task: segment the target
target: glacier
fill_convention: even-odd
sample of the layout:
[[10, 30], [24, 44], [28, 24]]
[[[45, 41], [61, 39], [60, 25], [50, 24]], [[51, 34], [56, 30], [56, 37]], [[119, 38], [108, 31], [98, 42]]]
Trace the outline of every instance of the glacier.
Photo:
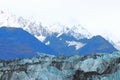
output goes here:
[[119, 52], [107, 53], [99, 53], [88, 55], [82, 56], [84, 55], [75, 55], [67, 57], [63, 56], [59, 56], [43, 55], [39, 57], [35, 58], [21, 59], [14, 59], [6, 61], [2, 60], [0, 60], [0, 80], [119, 80], [120, 78], [120, 52], [118, 51]]
[[[9, 60], [4, 60], [0, 60], [0, 80], [119, 80], [120, 78], [120, 52], [116, 50], [112, 45], [117, 46], [115, 45], [118, 44], [119, 39], [109, 39], [107, 34], [107, 36], [102, 35], [108, 40], [106, 40], [101, 36], [95, 36], [89, 32], [83, 27], [81, 25], [77, 25], [70, 27], [63, 25], [59, 24], [55, 24], [48, 26], [44, 26], [39, 22], [28, 20], [21, 17], [18, 17], [7, 12], [1, 11], [0, 12], [0, 27], [4, 26], [8, 26], [7, 27], [6, 29], [10, 30], [14, 27], [23, 31], [24, 30], [31, 34], [30, 36], [34, 38], [35, 37], [41, 41], [36, 40], [44, 46], [47, 46], [44, 50], [45, 53], [40, 52], [39, 53], [37, 49], [36, 55], [37, 53], [37, 57], [28, 57], [27, 55], [25, 59], [24, 59], [17, 57], [16, 58], [18, 59], [12, 58]], [[61, 53], [59, 56], [49, 55], [51, 54], [45, 54], [48, 48], [48, 47], [52, 47]], [[8, 40], [5, 36], [5, 35], [9, 35], [10, 33], [7, 34], [0, 31], [1, 33], [0, 38], [4, 38], [5, 39], [1, 41], [6, 41], [6, 39]], [[15, 41], [9, 37], [11, 41], [10, 43], [9, 41], [10, 46]], [[71, 52], [74, 50], [78, 51], [74, 53], [79, 53], [81, 52], [82, 53], [78, 55]], [[62, 53], [68, 54], [71, 56], [63, 56]], [[21, 34], [23, 32], [20, 32], [20, 33], [17, 37], [22, 36]], [[82, 51], [86, 51], [91, 53], [92, 54], [87, 54], [87, 53]], [[105, 52], [107, 53], [97, 53], [99, 52]], [[17, 33], [13, 33], [12, 36], [13, 36]], [[3, 47], [2, 45], [0, 49], [4, 48]], [[7, 49], [3, 49], [4, 52]], [[0, 54], [4, 54], [1, 51]], [[52, 52], [51, 50], [47, 53]], [[117, 40], [115, 41], [111, 42], [113, 41], [111, 40]], [[8, 47], [9, 49], [13, 47]], [[4, 56], [5, 58], [6, 59], [7, 56]], [[30, 41], [26, 41], [26, 43], [28, 42]], [[3, 45], [7, 45], [9, 44], [5, 44]], [[10, 49], [11, 53], [13, 53]], [[16, 55], [12, 55], [10, 56], [14, 56]], [[118, 45], [117, 50], [119, 47]], [[81, 55], [85, 54], [87, 55]], [[28, 38], [30, 37], [25, 37]], [[37, 44], [36, 45], [38, 48]], [[115, 51], [117, 52], [112, 52]]]

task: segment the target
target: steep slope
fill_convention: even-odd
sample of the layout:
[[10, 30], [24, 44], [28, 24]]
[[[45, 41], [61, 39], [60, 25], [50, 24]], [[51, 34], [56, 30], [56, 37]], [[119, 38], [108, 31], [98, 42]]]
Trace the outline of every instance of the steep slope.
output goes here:
[[18, 58], [26, 58], [35, 57], [39, 55], [36, 53], [54, 53], [56, 52], [52, 52], [54, 51], [48, 47], [38, 40], [33, 36], [27, 32], [20, 28], [15, 28], [4, 27], [0, 28], [0, 59], [5, 59], [5, 60], [9, 59]]
[[56, 37], [55, 33], [54, 35], [50, 36], [47, 37], [44, 42], [46, 45], [52, 48], [57, 52], [59, 53], [56, 55], [68, 55], [66, 56], [73, 55], [75, 53], [76, 53], [75, 47], [73, 46], [68, 46], [67, 42], [63, 39], [61, 39], [57, 37]]
[[92, 53], [96, 53], [109, 52], [117, 51], [118, 50], [114, 48], [113, 45], [106, 40], [101, 36], [95, 36], [90, 39], [88, 41], [85, 46], [84, 46], [78, 51], [82, 54], [87, 54]]
[[103, 33], [105, 34], [101, 34], [104, 38], [110, 42], [116, 49], [120, 50], [120, 39], [119, 34], [117, 37], [115, 34], [111, 33]]
[[27, 31], [36, 37], [41, 41], [43, 41], [45, 37], [44, 36], [48, 34], [47, 32], [43, 27], [40, 22], [37, 22], [25, 19], [21, 17], [18, 17], [9, 13], [10, 12], [0, 11], [0, 27], [4, 26], [13, 27], [21, 28]]
[[68, 34], [63, 34], [58, 37], [55, 36], [58, 34], [53, 34], [55, 35], [49, 36], [45, 39], [44, 43], [58, 52], [59, 55], [64, 55], [68, 56], [76, 54], [87, 54], [101, 52], [111, 52], [116, 51], [118, 50], [114, 48], [113, 45], [106, 40], [101, 36], [95, 36], [89, 39], [85, 38], [81, 39], [77, 39], [72, 36]]
[[91, 38], [92, 36], [92, 34], [91, 33], [86, 30], [88, 29], [86, 29], [79, 24], [80, 25], [76, 25], [69, 27], [71, 26], [67, 26], [59, 24], [53, 24], [55, 25], [48, 26], [46, 27], [48, 31], [49, 31], [54, 34], [55, 33], [59, 34], [56, 36], [58, 37], [63, 34], [68, 34], [72, 36], [77, 39], [87, 38]]

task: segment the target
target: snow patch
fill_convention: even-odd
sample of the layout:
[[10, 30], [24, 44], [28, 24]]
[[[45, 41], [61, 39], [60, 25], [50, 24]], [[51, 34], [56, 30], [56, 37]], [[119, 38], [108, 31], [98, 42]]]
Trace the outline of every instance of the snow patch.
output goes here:
[[66, 41], [67, 44], [68, 42], [68, 46], [75, 46], [76, 50], [77, 50], [83, 47], [85, 44], [81, 43], [82, 42], [70, 41]]
[[50, 26], [45, 27], [52, 33], [63, 33], [67, 31], [68, 29], [68, 27], [60, 24], [58, 23], [56, 24], [54, 24]]
[[64, 33], [59, 33], [56, 37], [58, 38], [59, 37]]
[[50, 41], [49, 41], [44, 44], [46, 45], [50, 45]]
[[37, 36], [35, 35], [36, 38], [42, 42], [46, 39], [46, 37], [41, 35], [42, 36]]

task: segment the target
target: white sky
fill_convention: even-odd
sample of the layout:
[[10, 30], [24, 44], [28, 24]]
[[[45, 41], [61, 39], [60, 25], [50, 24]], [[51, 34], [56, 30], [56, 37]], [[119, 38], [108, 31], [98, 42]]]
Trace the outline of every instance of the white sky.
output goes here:
[[120, 0], [0, 0], [0, 9], [3, 10], [7, 10], [18, 16], [21, 16], [29, 18], [33, 18], [36, 20], [41, 21], [43, 25], [49, 25], [55, 23], [60, 23], [64, 25], [68, 25], [72, 26], [73, 25], [80, 24], [84, 27], [88, 29], [89, 32], [100, 34], [98, 33], [109, 32], [115, 34], [115, 35], [120, 37], [120, 30], [119, 32], [120, 24]]

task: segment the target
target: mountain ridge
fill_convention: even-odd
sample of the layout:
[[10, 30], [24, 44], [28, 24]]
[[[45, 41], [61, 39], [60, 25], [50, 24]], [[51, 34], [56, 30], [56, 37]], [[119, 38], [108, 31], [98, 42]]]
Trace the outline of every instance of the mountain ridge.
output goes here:
[[[72, 27], [67, 26], [59, 24], [55, 24], [48, 26], [41, 26], [43, 25], [39, 22], [34, 21], [26, 19], [25, 19], [22, 17], [18, 17], [6, 11], [4, 11], [0, 10], [0, 26], [5, 26], [14, 27], [18, 27], [22, 28], [27, 31], [33, 35], [38, 39], [43, 42], [45, 40], [46, 36], [51, 35], [55, 33], [59, 33], [58, 37], [60, 34], [67, 33], [69, 32], [67, 31], [71, 30], [72, 34], [71, 32], [72, 37], [73, 35], [74, 37], [79, 39], [84, 37], [85, 38], [90, 38], [94, 36], [96, 36], [96, 35], [89, 33], [85, 28], [80, 25], [76, 25]], [[105, 34], [101, 34], [101, 36], [102, 36], [107, 40], [115, 47], [119, 50], [120, 50], [120, 45], [119, 41], [120, 42], [119, 38], [116, 38], [115, 35], [110, 36], [112, 35], [110, 33], [109, 36], [106, 32]], [[80, 37], [81, 33], [83, 36]], [[114, 36], [115, 38], [115, 39], [113, 38]]]
[[38, 52], [39, 53], [43, 53], [50, 54], [54, 53], [55, 55], [55, 52], [50, 48], [43, 43], [41, 42], [33, 36], [26, 31], [24, 31], [24, 30], [20, 28], [6, 27], [1, 27], [0, 30], [0, 59], [5, 59], [5, 60], [17, 58], [30, 58], [39, 56]]
[[[101, 38], [96, 37], [96, 35], [93, 35], [86, 30], [85, 28], [80, 25], [76, 25], [72, 27], [70, 27], [63, 25], [59, 24], [55, 24], [50, 26], [42, 26], [42, 24], [38, 22], [33, 22], [29, 20], [24, 19], [21, 17], [17, 17], [14, 15], [9, 14], [1, 11], [0, 14], [0, 26], [3, 25], [7, 26], [8, 27], [22, 28], [24, 30], [28, 32], [35, 37], [41, 42], [50, 48], [56, 50], [54, 51], [59, 53], [55, 54], [57, 53], [52, 53], [56, 55], [63, 54], [69, 56], [75, 54], [80, 54], [78, 53], [85, 54], [89, 54], [88, 51], [89, 50], [91, 49], [90, 53], [96, 53], [97, 51], [99, 52], [103, 52], [109, 51], [107, 52], [117, 51], [114, 47], [114, 45], [110, 45], [112, 44], [106, 41], [108, 40], [103, 39], [102, 36], [100, 35]], [[96, 38], [93, 40], [91, 39]], [[97, 45], [98, 43], [99, 45], [99, 46]], [[102, 47], [101, 49], [99, 48]], [[99, 49], [101, 50], [98, 50]], [[105, 50], [106, 48], [106, 51]]]

